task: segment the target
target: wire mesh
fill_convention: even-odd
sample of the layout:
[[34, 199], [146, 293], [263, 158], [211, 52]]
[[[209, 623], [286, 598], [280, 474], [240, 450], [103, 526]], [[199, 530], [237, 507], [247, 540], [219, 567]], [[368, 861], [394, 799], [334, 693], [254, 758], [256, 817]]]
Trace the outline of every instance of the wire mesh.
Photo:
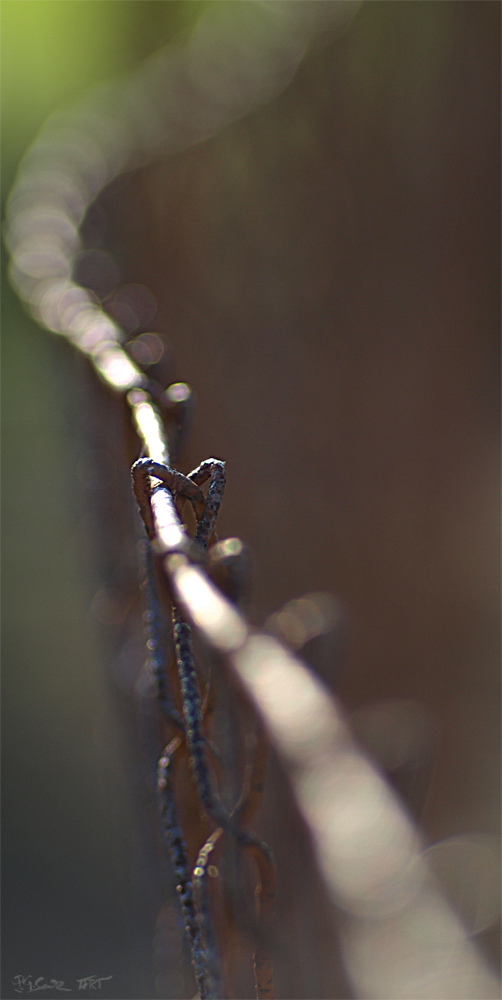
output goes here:
[[[79, 228], [97, 193], [121, 172], [160, 154], [200, 141], [280, 89], [293, 74], [305, 50], [305, 39], [323, 30], [318, 20], [343, 21], [353, 5], [332, 3], [309, 13], [307, 5], [258, 5], [245, 61], [240, 45], [227, 33], [217, 78], [200, 73], [215, 41], [223, 37], [219, 15], [207, 15], [185, 51], [155, 57], [132, 79], [103, 89], [74, 109], [51, 118], [23, 162], [9, 202], [6, 240], [12, 255], [11, 280], [40, 324], [65, 337], [87, 356], [106, 387], [126, 398], [141, 453], [132, 467], [133, 487], [147, 537], [144, 546], [146, 644], [156, 691], [163, 745], [158, 761], [157, 789], [163, 834], [175, 875], [200, 998], [230, 995], [227, 952], [232, 937], [236, 903], [230, 896], [245, 878], [234, 849], [254, 859], [256, 912], [248, 918], [255, 943], [254, 966], [257, 997], [274, 996], [272, 963], [268, 945], [272, 936], [276, 882], [271, 852], [247, 827], [260, 805], [269, 741], [280, 757], [311, 839], [324, 886], [335, 906], [347, 915], [340, 934], [345, 965], [356, 996], [385, 995], [376, 957], [390, 935], [401, 958], [392, 986], [396, 996], [497, 996], [497, 982], [466, 935], [460, 921], [441, 896], [423, 858], [419, 835], [382, 776], [355, 743], [342, 710], [325, 687], [280, 638], [252, 630], [238, 605], [240, 545], [219, 549], [214, 527], [225, 484], [224, 462], [209, 458], [186, 477], [172, 467], [171, 453], [183, 438], [182, 411], [191, 393], [187, 387], [156, 385], [127, 350], [122, 329], [73, 275], [80, 245]], [[241, 736], [240, 789], [226, 789], [218, 744], [213, 741], [210, 722], [215, 707], [210, 677], [198, 669], [192, 638], [194, 628], [245, 706], [249, 726]], [[187, 830], [180, 816], [176, 786], [182, 760], [188, 759], [191, 777], [191, 829]], [[226, 896], [218, 882], [220, 864], [233, 869], [233, 885]], [[186, 500], [193, 508], [197, 526], [191, 538], [183, 519]], [[231, 588], [222, 586], [221, 569], [234, 565]], [[226, 98], [214, 103], [215, 87]]]

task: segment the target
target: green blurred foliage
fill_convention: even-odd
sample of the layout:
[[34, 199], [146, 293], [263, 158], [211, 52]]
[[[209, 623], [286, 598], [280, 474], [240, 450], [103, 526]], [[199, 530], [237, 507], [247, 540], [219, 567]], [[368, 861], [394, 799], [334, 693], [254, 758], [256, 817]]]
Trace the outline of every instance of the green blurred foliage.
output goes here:
[[188, 0], [73, 0], [1, 0], [2, 32], [1, 48], [2, 64], [2, 191], [4, 198], [11, 186], [15, 169], [22, 154], [47, 116], [56, 108], [77, 98], [91, 85], [131, 69], [143, 58], [191, 27], [199, 15], [202, 3]]

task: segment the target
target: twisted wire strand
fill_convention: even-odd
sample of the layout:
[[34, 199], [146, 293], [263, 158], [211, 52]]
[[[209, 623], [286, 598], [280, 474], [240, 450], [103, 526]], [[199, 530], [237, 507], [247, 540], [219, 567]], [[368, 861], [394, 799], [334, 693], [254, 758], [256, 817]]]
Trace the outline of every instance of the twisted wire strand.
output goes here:
[[[173, 705], [167, 684], [167, 675], [161, 641], [161, 615], [154, 572], [152, 551], [149, 543], [146, 558], [147, 576], [146, 580], [148, 645], [151, 650], [159, 704], [166, 721], [182, 727], [192, 773], [198, 798], [205, 811], [233, 836], [239, 845], [262, 859], [258, 865], [259, 875], [258, 894], [262, 883], [261, 867], [273, 865], [269, 849], [252, 834], [239, 829], [234, 814], [225, 809], [212, 783], [206, 748], [208, 742], [203, 733], [203, 709], [194, 657], [191, 629], [176, 604], [172, 604], [172, 628], [183, 709], [184, 724]], [[169, 853], [179, 882], [179, 889], [188, 936], [191, 943], [193, 964], [202, 997], [211, 996], [218, 990], [219, 976], [206, 887], [207, 859], [213, 847], [211, 836], [202, 848], [194, 871], [198, 886], [195, 896], [191, 888], [188, 859], [178, 818], [171, 782], [166, 779], [172, 754], [165, 751], [159, 765], [158, 788]], [[214, 459], [205, 460], [188, 478], [150, 459], [140, 459], [134, 464], [132, 472], [134, 490], [146, 528], [152, 530], [153, 522], [150, 506], [156, 491], [168, 486], [174, 497], [181, 495], [192, 502], [199, 516], [195, 539], [198, 545], [205, 549], [213, 533], [226, 481], [224, 462]], [[242, 805], [247, 806], [246, 814], [250, 816], [259, 803], [258, 789], [263, 789], [263, 776], [257, 784], [256, 779], [258, 757], [255, 753], [252, 763], [248, 766], [238, 804], [240, 809], [239, 822], [244, 816]], [[272, 971], [269, 956], [257, 962], [255, 953], [257, 996], [271, 996]], [[204, 505], [200, 511], [200, 487], [209, 477], [210, 483]], [[262, 994], [263, 968], [267, 970], [268, 993]], [[262, 754], [257, 770], [263, 772], [265, 760]], [[194, 933], [194, 920], [199, 928], [199, 936]], [[161, 482], [152, 488], [152, 479]], [[174, 744], [172, 753], [182, 745]]]
[[179, 729], [183, 730], [184, 726], [182, 717], [175, 707], [170, 688], [168, 674], [166, 668], [166, 655], [163, 638], [163, 623], [155, 576], [152, 548], [148, 539], [145, 544], [144, 556], [145, 576], [145, 600], [147, 609], [144, 614], [146, 643], [149, 654], [148, 662], [154, 678], [156, 691], [156, 697], [165, 721]]
[[[274, 885], [274, 891], [268, 891], [268, 913], [275, 898], [275, 872], [271, 851], [253, 834], [238, 827], [253, 814], [259, 803], [263, 789], [266, 756], [263, 739], [257, 742], [252, 761], [248, 765], [240, 797], [233, 812], [226, 810], [213, 787], [202, 727], [203, 712], [194, 655], [191, 628], [184, 620], [177, 606], [172, 604], [172, 626], [185, 726], [184, 731], [191, 769], [199, 801], [208, 814], [221, 825], [216, 835], [212, 834], [201, 849], [194, 871], [194, 882], [197, 886], [198, 917], [205, 942], [205, 960], [215, 971], [216, 963], [214, 941], [210, 926], [210, 915], [206, 884], [208, 859], [217, 841], [225, 830], [233, 836], [239, 846], [252, 855], [257, 863], [259, 879], [256, 891], [257, 915], [260, 921], [263, 910], [261, 903], [266, 886]], [[207, 498], [196, 529], [195, 540], [205, 549], [213, 533], [225, 485], [226, 476], [224, 463], [214, 459], [208, 459], [189, 475], [188, 479], [200, 485], [210, 478]], [[273, 997], [273, 973], [271, 959], [263, 945], [255, 951], [254, 963], [257, 997]], [[178, 483], [174, 476], [166, 474], [157, 463], [141, 461], [134, 466], [137, 472], [156, 476], [175, 490]], [[211, 982], [215, 984], [218, 980], [217, 973], [213, 970]]]
[[254, 745], [248, 757], [241, 794], [234, 808], [232, 816], [238, 821], [240, 826], [245, 826], [256, 812], [261, 802], [263, 796], [268, 758], [268, 743], [262, 728], [258, 726], [258, 731], [255, 735]]
[[212, 787], [205, 747], [206, 741], [202, 731], [202, 703], [199, 690], [190, 626], [184, 621], [178, 608], [174, 605], [172, 609], [172, 621], [176, 658], [182, 698], [185, 727], [185, 734], [191, 769], [198, 797], [205, 810], [218, 822], [225, 822], [226, 814]]
[[206, 549], [214, 532], [216, 520], [221, 503], [226, 482], [225, 463], [214, 458], [210, 458], [202, 463], [190, 473], [188, 478], [199, 486], [210, 477], [210, 481], [206, 501], [197, 525], [194, 539], [202, 548]]
[[208, 888], [207, 879], [209, 872], [210, 862], [215, 860], [214, 855], [217, 848], [221, 848], [223, 829], [219, 826], [210, 836], [199, 852], [192, 874], [194, 894], [197, 903], [199, 918], [199, 924], [203, 938], [212, 981], [219, 987], [221, 996], [221, 980], [217, 958], [215, 939], [211, 911], [208, 896]]
[[165, 749], [159, 761], [157, 787], [165, 840], [177, 882], [176, 888], [178, 893], [185, 921], [185, 926], [192, 952], [192, 962], [201, 1000], [217, 1000], [219, 993], [215, 976], [215, 956], [208, 952], [194, 896], [191, 870], [184, 838], [178, 816], [171, 777], [171, 767], [174, 756], [183, 743], [178, 736]]

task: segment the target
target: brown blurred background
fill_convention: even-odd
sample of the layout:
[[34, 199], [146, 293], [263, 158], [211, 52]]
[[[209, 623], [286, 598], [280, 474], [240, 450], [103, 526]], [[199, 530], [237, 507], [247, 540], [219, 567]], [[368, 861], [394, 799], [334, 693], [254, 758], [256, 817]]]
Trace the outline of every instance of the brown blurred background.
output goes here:
[[[499, 835], [500, 650], [499, 531], [500, 6], [489, 1], [363, 3], [347, 33], [311, 50], [290, 86], [269, 104], [198, 147], [118, 179], [101, 197], [87, 231], [88, 245], [107, 251], [119, 266], [120, 282], [147, 285], [158, 305], [151, 328], [167, 337], [174, 353], [170, 378], [188, 380], [198, 394], [195, 424], [181, 466], [184, 472], [211, 454], [227, 461], [228, 484], [220, 520], [220, 536], [239, 535], [251, 547], [254, 566], [250, 616], [258, 625], [284, 602], [307, 591], [327, 590], [339, 601], [340, 623], [332, 665], [322, 669], [365, 737], [364, 712], [383, 701], [412, 702], [426, 722], [418, 755], [425, 777], [419, 788], [403, 789], [429, 843], [461, 834]], [[108, 639], [94, 632], [91, 599], [110, 575], [132, 576], [134, 557], [110, 550], [107, 566], [88, 553], [97, 528], [89, 522], [86, 474], [75, 469], [90, 448], [105, 448], [94, 407], [105, 407], [108, 444], [119, 431], [120, 415], [89, 387], [83, 365], [9, 305], [9, 323], [4, 318], [6, 401], [5, 485], [7, 530], [4, 569], [22, 563], [6, 602], [6, 741], [5, 972], [67, 977], [115, 974], [116, 997], [153, 997], [150, 942], [163, 894], [151, 845], [139, 846], [149, 823], [133, 819], [142, 778], [121, 779], [133, 716], [131, 686], [101, 680]], [[285, 843], [281, 815], [291, 807], [273, 768], [263, 824], [278, 857], [285, 939], [297, 949], [298, 976], [279, 972], [279, 997], [349, 996], [338, 975], [324, 913], [313, 891], [302, 831]], [[495, 961], [499, 931], [494, 922], [478, 936], [482, 949]], [[106, 738], [89, 739], [107, 697]], [[83, 940], [84, 971], [74, 968]], [[152, 20], [166, 4], [148, 4]], [[85, 584], [76, 557], [86, 555]], [[114, 633], [110, 645], [123, 648], [125, 640]], [[61, 801], [61, 768], [68, 797]]]

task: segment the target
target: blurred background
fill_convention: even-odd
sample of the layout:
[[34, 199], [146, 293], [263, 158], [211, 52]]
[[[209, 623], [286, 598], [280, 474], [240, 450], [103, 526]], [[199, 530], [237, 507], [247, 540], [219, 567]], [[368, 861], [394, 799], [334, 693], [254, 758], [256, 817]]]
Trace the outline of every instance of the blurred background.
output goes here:
[[[132, 334], [158, 333], [165, 355], [150, 357], [152, 373], [188, 381], [198, 394], [195, 422], [180, 468], [185, 472], [210, 455], [227, 460], [228, 484], [220, 519], [220, 537], [239, 535], [254, 557], [249, 616], [259, 626], [284, 603], [312, 590], [332, 594], [333, 626], [325, 642], [307, 651], [313, 666], [342, 699], [359, 737], [389, 774], [423, 832], [434, 868], [469, 929], [492, 964], [499, 957], [499, 874], [500, 612], [499, 557], [500, 6], [491, 2], [391, 2], [362, 3], [345, 32], [325, 34], [311, 46], [290, 85], [272, 100], [204, 143], [121, 176], [100, 196], [84, 227], [85, 246], [97, 253], [108, 307], [128, 327], [131, 287], [142, 286], [143, 310]], [[141, 762], [135, 681], [143, 660], [133, 512], [122, 442], [123, 412], [92, 379], [84, 360], [29, 319], [4, 278], [2, 294], [3, 370], [3, 995], [10, 998], [15, 974], [64, 979], [113, 975], [100, 994], [111, 998], [188, 997], [194, 994], [175, 911], [164, 906], [172, 882], [154, 842], [155, 812]], [[2, 198], [5, 203], [20, 159], [50, 111], [83, 95], [91, 84], [130, 70], [161, 46], [187, 37], [209, 5], [198, 2], [2, 0]], [[282, 956], [278, 961], [278, 997], [348, 997], [350, 993], [331, 941], [335, 922], [318, 888], [303, 831], [284, 839], [294, 808], [273, 762], [261, 826], [278, 859]]]

